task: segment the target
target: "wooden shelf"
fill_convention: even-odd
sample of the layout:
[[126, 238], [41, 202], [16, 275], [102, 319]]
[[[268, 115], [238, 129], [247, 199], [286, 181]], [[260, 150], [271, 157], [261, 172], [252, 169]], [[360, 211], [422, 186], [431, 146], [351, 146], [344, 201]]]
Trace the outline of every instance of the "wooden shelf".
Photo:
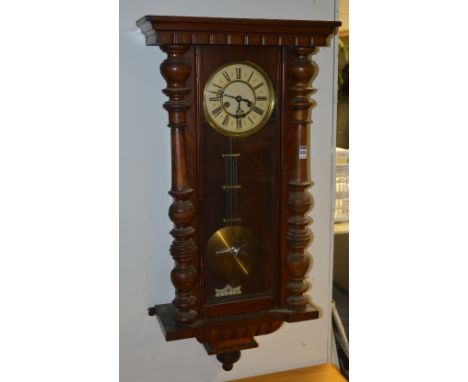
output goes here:
[[346, 382], [347, 380], [343, 377], [335, 366], [330, 364], [321, 365], [315, 366], [268, 374], [264, 375], [228, 381], [229, 382]]

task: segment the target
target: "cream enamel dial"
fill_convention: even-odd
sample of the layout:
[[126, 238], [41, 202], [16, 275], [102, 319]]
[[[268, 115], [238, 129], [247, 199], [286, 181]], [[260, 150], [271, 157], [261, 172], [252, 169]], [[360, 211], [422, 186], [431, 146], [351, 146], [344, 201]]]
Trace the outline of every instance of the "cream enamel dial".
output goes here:
[[249, 62], [232, 62], [217, 69], [208, 80], [205, 86], [203, 96], [204, 116], [211, 126], [221, 133], [228, 136], [245, 136], [250, 135], [261, 129], [268, 121], [273, 111], [275, 103], [274, 89], [272, 82], [266, 73], [258, 66]]

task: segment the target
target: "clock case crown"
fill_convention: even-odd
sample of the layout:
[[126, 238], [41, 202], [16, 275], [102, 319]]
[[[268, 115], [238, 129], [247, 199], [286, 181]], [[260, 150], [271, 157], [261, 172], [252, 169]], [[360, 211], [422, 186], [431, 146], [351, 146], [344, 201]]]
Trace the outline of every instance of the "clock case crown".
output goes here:
[[[168, 112], [172, 151], [172, 186], [169, 192], [174, 200], [169, 209], [169, 215], [174, 224], [171, 234], [174, 238], [170, 251], [176, 265], [170, 274], [177, 295], [171, 303], [157, 305], [149, 309], [149, 314], [157, 316], [167, 341], [185, 339], [194, 337], [203, 344], [208, 354], [215, 354], [225, 370], [230, 370], [239, 358], [241, 350], [258, 347], [254, 337], [275, 331], [285, 322], [294, 322], [319, 318], [320, 309], [312, 303], [305, 293], [309, 287], [306, 276], [310, 263], [310, 257], [306, 249], [312, 239], [307, 212], [314, 203], [307, 188], [311, 186], [307, 160], [303, 153], [308, 141], [309, 114], [314, 102], [309, 97], [314, 90], [309, 84], [316, 71], [310, 57], [317, 47], [326, 46], [341, 23], [334, 21], [283, 20], [186, 17], [170, 16], [145, 16], [137, 21], [137, 25], [145, 35], [147, 46], [159, 46], [168, 55], [161, 65], [161, 72], [168, 85], [163, 91], [170, 99], [163, 106]], [[221, 53], [235, 50], [242, 56], [241, 60], [249, 61], [253, 50], [262, 50], [277, 57], [276, 91], [278, 96], [276, 124], [281, 131], [280, 152], [278, 158], [281, 175], [278, 187], [280, 213], [277, 280], [273, 306], [257, 301], [244, 301], [234, 313], [219, 308], [212, 313], [203, 306], [202, 283], [203, 263], [201, 257], [200, 233], [202, 229], [202, 196], [197, 189], [203, 180], [199, 160], [200, 133], [203, 123], [201, 99], [204, 84], [199, 83], [201, 51], [215, 45]]]

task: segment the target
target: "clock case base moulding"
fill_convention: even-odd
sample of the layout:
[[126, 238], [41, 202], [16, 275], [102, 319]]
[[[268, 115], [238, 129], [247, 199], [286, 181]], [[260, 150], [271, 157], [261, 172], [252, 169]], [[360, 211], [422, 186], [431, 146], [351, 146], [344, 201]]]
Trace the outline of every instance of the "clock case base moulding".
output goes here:
[[320, 318], [321, 309], [309, 302], [303, 311], [298, 311], [285, 308], [270, 309], [265, 311], [246, 313], [235, 315], [200, 319], [191, 324], [180, 324], [175, 321], [176, 309], [173, 304], [160, 304], [148, 309], [148, 313], [151, 317], [156, 315], [165, 337], [166, 341], [180, 340], [194, 337], [203, 344], [208, 354], [212, 355], [216, 354], [226, 370], [232, 369], [231, 357], [237, 361], [240, 356], [236, 358], [231, 356], [224, 358], [224, 355], [258, 347], [254, 337], [271, 333], [279, 329], [283, 322], [296, 322]]
[[[307, 295], [308, 283], [306, 277], [311, 261], [306, 249], [314, 237], [308, 228], [311, 221], [306, 212], [313, 206], [312, 197], [307, 190], [310, 186], [307, 152], [310, 110], [315, 103], [309, 97], [314, 91], [310, 83], [318, 68], [310, 59], [317, 47], [327, 46], [341, 22], [330, 21], [243, 19], [164, 16], [145, 16], [136, 22], [146, 38], [146, 45], [158, 46], [169, 56], [161, 65], [161, 72], [168, 85], [163, 91], [170, 99], [163, 106], [168, 111], [172, 153], [172, 185], [170, 193], [174, 200], [168, 213], [175, 226], [171, 233], [174, 239], [170, 250], [176, 264], [170, 275], [176, 291], [176, 297], [172, 303], [159, 305], [149, 308], [149, 316], [157, 316], [167, 341], [194, 338], [203, 344], [208, 354], [216, 355], [225, 370], [230, 370], [240, 357], [240, 351], [259, 346], [253, 337], [274, 332], [285, 322], [295, 322], [320, 318], [320, 309], [311, 303]], [[229, 52], [257, 51], [250, 56], [260, 58], [262, 54], [257, 47], [265, 47], [267, 54], [262, 60], [268, 60], [271, 53], [280, 58], [276, 71], [277, 102], [277, 125], [281, 132], [280, 154], [277, 159], [281, 174], [278, 183], [280, 209], [277, 281], [270, 300], [258, 301], [244, 300], [236, 310], [213, 309], [214, 314], [209, 314], [202, 293], [203, 260], [199, 235], [202, 228], [199, 187], [202, 177], [199, 163], [199, 131], [203, 121], [201, 113], [202, 85], [199, 80], [198, 52], [206, 46], [217, 46]]]

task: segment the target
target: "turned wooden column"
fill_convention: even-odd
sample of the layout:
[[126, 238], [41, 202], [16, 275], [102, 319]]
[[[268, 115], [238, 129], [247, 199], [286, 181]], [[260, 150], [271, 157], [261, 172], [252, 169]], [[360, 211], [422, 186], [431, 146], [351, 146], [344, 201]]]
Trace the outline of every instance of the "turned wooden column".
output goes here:
[[308, 140], [308, 132], [310, 109], [316, 103], [308, 97], [315, 91], [310, 85], [315, 69], [309, 58], [313, 51], [314, 47], [298, 47], [291, 49], [294, 57], [288, 68], [288, 73], [291, 85], [290, 90], [291, 98], [287, 101], [292, 111], [292, 120], [289, 125], [295, 130], [294, 145], [293, 149], [294, 157], [292, 169], [288, 185], [288, 207], [289, 213], [287, 239], [288, 243], [287, 269], [288, 273], [287, 290], [287, 306], [292, 309], [304, 309], [309, 301], [308, 297], [305, 293], [310, 286], [305, 277], [310, 264], [310, 256], [305, 250], [312, 239], [312, 234], [308, 227], [312, 220], [306, 214], [313, 205], [313, 199], [307, 189], [311, 186], [308, 169], [308, 157], [309, 153]]
[[167, 83], [167, 87], [163, 91], [170, 99], [163, 105], [169, 115], [169, 126], [171, 130], [172, 166], [172, 186], [169, 193], [175, 199], [169, 209], [169, 215], [175, 226], [170, 233], [174, 238], [170, 250], [175, 262], [175, 266], [171, 273], [171, 279], [174, 286], [176, 296], [172, 303], [176, 308], [175, 321], [182, 323], [191, 323], [197, 318], [197, 297], [191, 292], [198, 273], [192, 263], [193, 258], [196, 254], [197, 248], [193, 237], [195, 233], [194, 228], [190, 226], [195, 210], [189, 198], [193, 191], [188, 182], [185, 143], [186, 114], [191, 105], [186, 98], [191, 89], [186, 86], [186, 82], [191, 72], [191, 66], [184, 60], [183, 56], [189, 47], [185, 45], [164, 45], [160, 47], [169, 56], [162, 63], [160, 68], [163, 76]]

